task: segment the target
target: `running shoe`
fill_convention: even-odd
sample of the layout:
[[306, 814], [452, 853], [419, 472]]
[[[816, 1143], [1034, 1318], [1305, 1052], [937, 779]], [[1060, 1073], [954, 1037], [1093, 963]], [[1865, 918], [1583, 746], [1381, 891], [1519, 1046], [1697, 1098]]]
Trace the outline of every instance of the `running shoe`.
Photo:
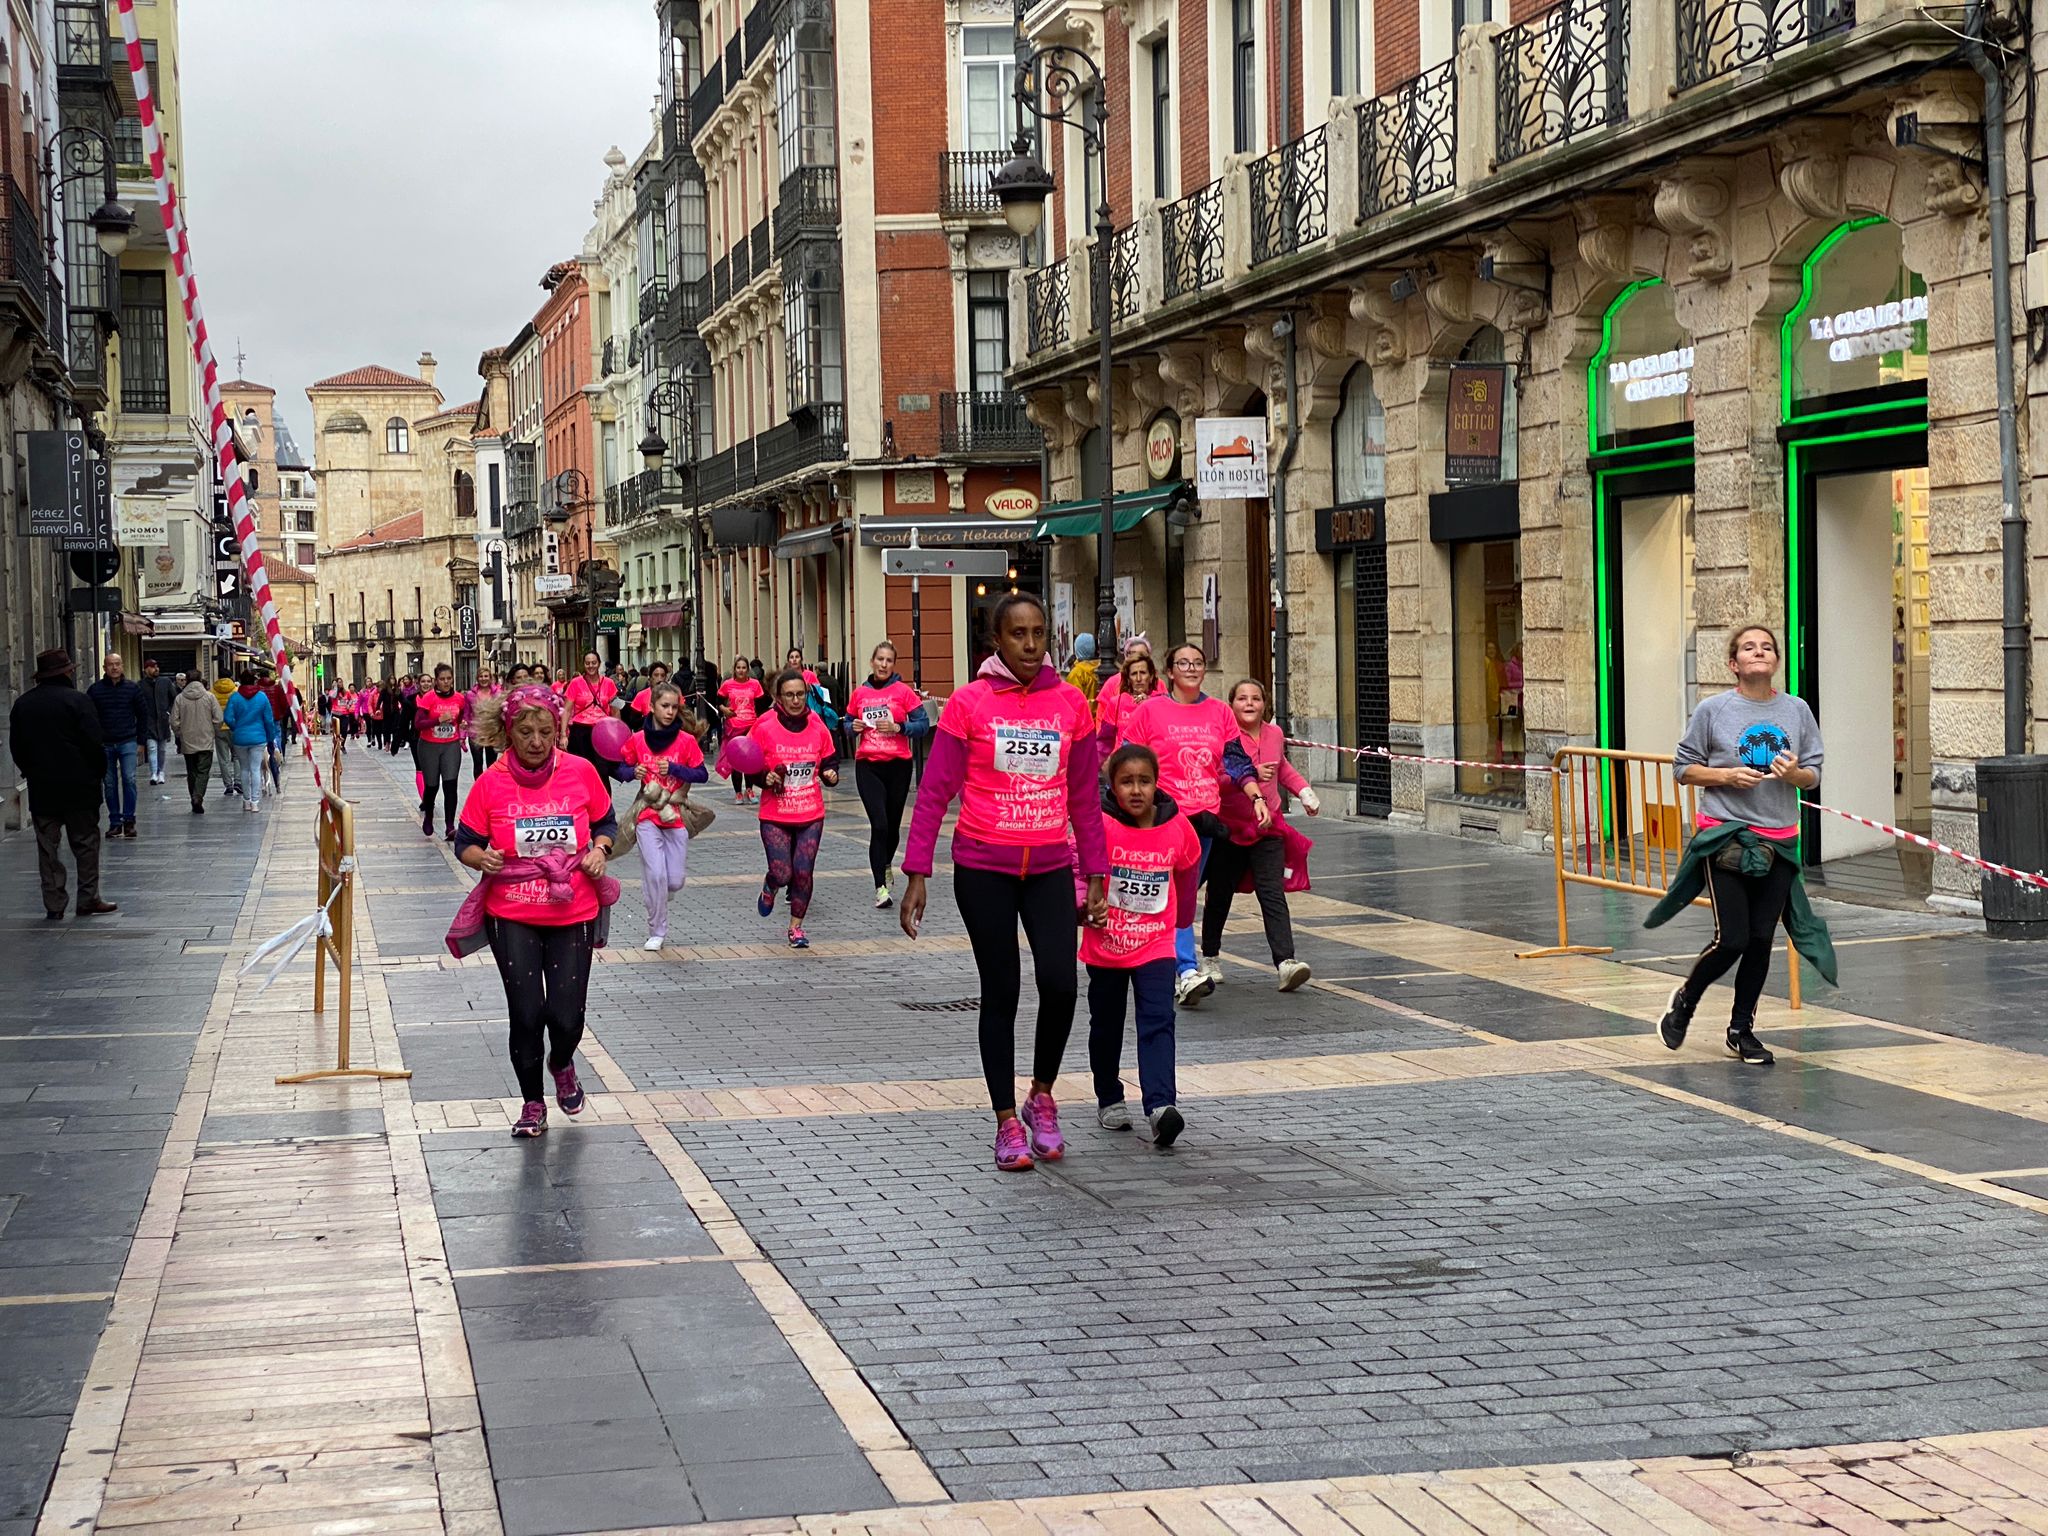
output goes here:
[[1696, 1005], [1686, 998], [1684, 986], [1675, 987], [1658, 1027], [1659, 1038], [1667, 1048], [1675, 1051], [1682, 1048]]
[[1196, 1007], [1214, 991], [1214, 982], [1197, 969], [1179, 973], [1175, 986], [1176, 1003], [1183, 1007]]
[[1307, 963], [1295, 958], [1289, 958], [1278, 963], [1276, 970], [1278, 978], [1278, 990], [1285, 993], [1294, 991], [1311, 979], [1312, 971]]
[[764, 883], [764, 887], [757, 899], [757, 911], [764, 919], [772, 914], [776, 898], [776, 888]]
[[737, 805], [743, 805], [747, 803], [747, 796], [744, 790], [736, 790], [734, 794], [734, 803]]
[[650, 935], [643, 946], [646, 951], [657, 952], [665, 946], [665, 935]]
[[526, 1101], [523, 1105], [521, 1114], [510, 1134], [516, 1139], [536, 1138], [544, 1134], [547, 1128], [545, 1103], [541, 1101]]
[[1064, 1154], [1064, 1140], [1059, 1124], [1057, 1106], [1049, 1092], [1035, 1091], [1027, 1096], [1019, 1111], [1019, 1117], [1025, 1124], [1032, 1153], [1041, 1160], [1057, 1162]]
[[994, 1151], [996, 1167], [1001, 1171], [1029, 1171], [1035, 1166], [1024, 1126], [1018, 1117], [1014, 1116], [998, 1121]]
[[1748, 1024], [1731, 1025], [1726, 1036], [1726, 1047], [1729, 1053], [1744, 1063], [1758, 1065], [1772, 1065], [1775, 1059], [1773, 1053], [1759, 1041]]
[[793, 925], [788, 930], [787, 941], [790, 949], [808, 949], [810, 945], [806, 932], [800, 925]]
[[1197, 969], [1214, 984], [1220, 985], [1225, 979], [1219, 956], [1208, 955], [1200, 957]]
[[569, 1065], [552, 1072], [556, 1088], [556, 1104], [563, 1113], [573, 1116], [581, 1112], [585, 1099], [572, 1061]]
[[1154, 1144], [1163, 1149], [1172, 1145], [1185, 1128], [1185, 1121], [1176, 1106], [1169, 1104], [1147, 1114]]
[[1131, 1129], [1132, 1121], [1125, 1101], [1118, 1100], [1111, 1103], [1099, 1105], [1097, 1116], [1099, 1126], [1105, 1130], [1124, 1131]]
[[874, 905], [877, 910], [886, 909], [892, 906], [893, 901], [888, 884], [883, 884], [876, 888]]

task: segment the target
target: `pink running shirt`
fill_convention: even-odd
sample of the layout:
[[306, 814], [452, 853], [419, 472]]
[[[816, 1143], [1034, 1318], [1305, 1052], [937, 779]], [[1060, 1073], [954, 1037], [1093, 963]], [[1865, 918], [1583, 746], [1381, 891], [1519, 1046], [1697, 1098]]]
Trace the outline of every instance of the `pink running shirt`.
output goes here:
[[768, 770], [781, 770], [784, 789], [780, 795], [764, 787], [758, 812], [761, 819], [789, 825], [803, 825], [823, 818], [825, 811], [819, 764], [833, 754], [833, 742], [829, 732], [817, 715], [807, 712], [804, 725], [792, 733], [777, 721], [764, 721], [751, 737], [763, 750]]
[[[610, 793], [586, 760], [557, 750], [548, 780], [532, 789], [514, 780], [510, 753], [502, 756], [474, 782], [460, 813], [462, 825], [511, 858], [564, 850], [580, 854], [589, 847], [592, 820], [602, 820], [612, 809]], [[579, 868], [572, 876], [569, 902], [551, 902], [546, 879], [518, 882], [489, 881], [485, 893], [485, 911], [490, 915], [540, 926], [562, 926], [594, 919], [600, 907], [595, 883]]]
[[997, 845], [1030, 847], [1061, 840], [1068, 821], [1068, 757], [1077, 744], [1092, 734], [1093, 721], [1085, 695], [1064, 680], [1046, 688], [997, 687], [980, 678], [950, 696], [938, 727], [964, 741], [967, 759], [957, 827], [972, 838]]
[[1193, 703], [1181, 703], [1162, 690], [1145, 699], [1124, 727], [1125, 740], [1152, 748], [1160, 762], [1160, 783], [1187, 816], [1217, 812], [1221, 804], [1221, 771], [1225, 749], [1238, 731], [1237, 719], [1225, 701], [1204, 695]]
[[922, 701], [916, 691], [898, 677], [879, 689], [864, 682], [853, 691], [848, 704], [848, 715], [862, 720], [863, 728], [857, 738], [855, 753], [857, 760], [907, 760], [913, 755], [910, 738], [899, 730], [893, 734], [878, 734], [874, 728], [877, 723], [892, 722], [900, 728], [908, 717], [922, 706]]

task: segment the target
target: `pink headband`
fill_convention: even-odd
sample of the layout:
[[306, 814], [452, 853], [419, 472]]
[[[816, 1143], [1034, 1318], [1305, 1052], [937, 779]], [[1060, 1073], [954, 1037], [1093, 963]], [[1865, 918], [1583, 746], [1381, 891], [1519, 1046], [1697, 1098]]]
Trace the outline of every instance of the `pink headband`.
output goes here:
[[505, 693], [502, 707], [502, 717], [508, 728], [521, 714], [530, 709], [542, 709], [551, 715], [559, 731], [563, 718], [562, 700], [547, 685], [533, 684], [522, 684]]

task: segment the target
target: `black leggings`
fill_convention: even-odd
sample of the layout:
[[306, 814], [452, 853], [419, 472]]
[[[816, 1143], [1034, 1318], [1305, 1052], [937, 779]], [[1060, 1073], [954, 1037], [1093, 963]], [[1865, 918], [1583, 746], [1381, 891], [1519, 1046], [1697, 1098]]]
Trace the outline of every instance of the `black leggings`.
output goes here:
[[554, 1071], [569, 1065], [584, 1032], [587, 991], [596, 932], [595, 921], [545, 927], [487, 915], [484, 926], [506, 990], [509, 1016], [509, 1054], [523, 1100], [531, 1102], [543, 1099], [542, 1059]]
[[437, 787], [444, 792], [446, 826], [452, 829], [455, 823], [458, 807], [457, 794], [461, 757], [460, 743], [437, 743], [417, 741], [413, 745], [413, 760], [422, 780], [421, 808], [423, 823], [430, 824], [433, 818]]
[[877, 886], [885, 885], [899, 845], [901, 823], [911, 780], [912, 760], [903, 759], [855, 760], [855, 782], [871, 826], [869, 854], [872, 875]]
[[1769, 872], [1757, 877], [1727, 871], [1709, 860], [1705, 871], [1715, 925], [1714, 939], [1701, 954], [1683, 986], [1686, 999], [1696, 1008], [1707, 988], [1733, 966], [1736, 970], [1730, 1028], [1750, 1028], [1770, 967], [1775, 937], [1797, 869], [1792, 858], [1775, 854]]
[[953, 871], [956, 901], [967, 929], [980, 978], [979, 1047], [992, 1108], [999, 1113], [1015, 1110], [1015, 1024], [1022, 986], [1017, 930], [1020, 920], [1032, 952], [1038, 1007], [1032, 1077], [1049, 1085], [1058, 1073], [1070, 1033], [1078, 995], [1077, 956], [1073, 869], [1065, 867], [1021, 877], [962, 867]]
[[473, 772], [473, 780], [481, 777], [486, 768], [494, 764], [498, 756], [498, 749], [488, 748], [472, 742], [470, 749]]
[[569, 726], [567, 750], [572, 754], [583, 758], [596, 769], [602, 782], [610, 783], [609, 772], [612, 765], [601, 757], [594, 747], [594, 725], [573, 723]]
[[1203, 913], [1201, 952], [1214, 958], [1218, 953], [1232, 903], [1247, 867], [1251, 872], [1264, 923], [1266, 939], [1275, 965], [1294, 957], [1294, 940], [1284, 886], [1285, 852], [1282, 838], [1262, 837], [1249, 844], [1237, 844], [1225, 836], [1212, 844], [1206, 869], [1206, 893]]

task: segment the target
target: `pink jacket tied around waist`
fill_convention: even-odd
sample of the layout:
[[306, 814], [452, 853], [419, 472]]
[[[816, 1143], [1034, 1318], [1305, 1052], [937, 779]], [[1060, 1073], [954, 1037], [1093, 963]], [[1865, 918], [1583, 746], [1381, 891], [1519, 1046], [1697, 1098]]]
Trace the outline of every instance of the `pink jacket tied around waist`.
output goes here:
[[[446, 935], [445, 942], [451, 954], [460, 959], [488, 945], [484, 934], [485, 892], [491, 881], [514, 883], [546, 878], [549, 883], [549, 899], [567, 904], [574, 896], [571, 879], [582, 855], [564, 848], [530, 858], [509, 858], [497, 874], [487, 873], [468, 891]], [[607, 937], [609, 908], [620, 898], [620, 883], [608, 873], [594, 881], [600, 903], [595, 947], [603, 948]]]

